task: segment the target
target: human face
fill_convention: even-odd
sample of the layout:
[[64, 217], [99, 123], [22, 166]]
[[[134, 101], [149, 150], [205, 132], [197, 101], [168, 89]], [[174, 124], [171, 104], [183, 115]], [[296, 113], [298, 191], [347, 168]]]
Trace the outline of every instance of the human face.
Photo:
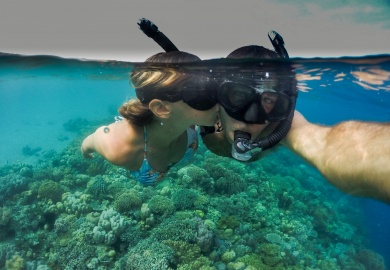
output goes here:
[[188, 126], [192, 125], [211, 126], [215, 125], [218, 121], [219, 117], [219, 105], [217, 104], [210, 109], [206, 110], [198, 110], [194, 109], [187, 104], [182, 101], [171, 103], [172, 107], [173, 105], [172, 116], [170, 116], [178, 122], [180, 121], [184, 123], [184, 125]]
[[224, 135], [228, 142], [232, 144], [234, 141], [234, 131], [242, 131], [251, 134], [251, 140], [254, 140], [258, 138], [266, 135], [276, 127], [279, 122], [260, 124], [251, 124], [236, 120], [228, 115], [224, 108], [221, 105], [219, 115], [220, 119], [223, 129]]

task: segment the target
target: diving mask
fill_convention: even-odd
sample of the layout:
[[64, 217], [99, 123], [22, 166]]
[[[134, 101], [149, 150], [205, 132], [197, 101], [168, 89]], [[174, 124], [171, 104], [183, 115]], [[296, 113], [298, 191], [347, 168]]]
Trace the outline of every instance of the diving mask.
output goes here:
[[290, 111], [291, 105], [291, 97], [281, 92], [277, 92], [271, 89], [266, 90], [239, 83], [231, 82], [223, 82], [219, 88], [219, 103], [225, 110], [229, 116], [239, 121], [252, 124], [264, 124], [270, 122], [277, 122], [286, 119]]
[[144, 104], [149, 103], [153, 99], [158, 99], [165, 100], [171, 102], [175, 102], [182, 101], [187, 104], [192, 108], [196, 110], [202, 110], [200, 111], [208, 110], [215, 106], [218, 102], [217, 97], [217, 93], [218, 85], [215, 81], [208, 78], [205, 78], [194, 81], [190, 81], [182, 86], [177, 90], [176, 88], [171, 91], [150, 91], [144, 88], [136, 88], [136, 94], [138, 98]]

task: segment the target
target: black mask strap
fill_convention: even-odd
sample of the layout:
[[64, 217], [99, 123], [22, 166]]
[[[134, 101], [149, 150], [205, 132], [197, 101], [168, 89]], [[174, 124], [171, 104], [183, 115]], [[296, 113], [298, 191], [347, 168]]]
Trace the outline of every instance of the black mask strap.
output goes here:
[[179, 51], [177, 47], [160, 31], [158, 29], [157, 25], [145, 18], [141, 18], [137, 23], [142, 31], [144, 32], [144, 34], [151, 38], [167, 52], [178, 51]]

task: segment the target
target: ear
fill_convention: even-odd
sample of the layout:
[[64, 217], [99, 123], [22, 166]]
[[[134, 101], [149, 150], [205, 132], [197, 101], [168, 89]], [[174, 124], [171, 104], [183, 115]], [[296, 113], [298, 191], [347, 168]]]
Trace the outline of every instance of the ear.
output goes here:
[[168, 102], [157, 99], [154, 99], [149, 102], [149, 109], [158, 117], [164, 119], [169, 118], [169, 117], [171, 113], [171, 107]]

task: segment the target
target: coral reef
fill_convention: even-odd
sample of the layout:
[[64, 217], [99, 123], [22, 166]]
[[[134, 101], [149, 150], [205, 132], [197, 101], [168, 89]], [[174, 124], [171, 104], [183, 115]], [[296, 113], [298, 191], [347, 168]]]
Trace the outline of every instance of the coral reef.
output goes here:
[[200, 188], [202, 190], [208, 193], [212, 193], [214, 180], [213, 179], [208, 173], [205, 169], [193, 165], [189, 165], [178, 170], [178, 178], [177, 183], [181, 186], [187, 188], [193, 188], [196, 186]]
[[222, 194], [229, 195], [235, 194], [244, 191], [247, 187], [244, 177], [243, 179], [239, 174], [234, 172], [228, 169], [224, 171], [224, 176], [217, 179], [215, 183], [215, 192]]
[[39, 187], [38, 192], [38, 196], [45, 199], [52, 200], [53, 202], [57, 202], [61, 201], [62, 195], [65, 191], [65, 189], [58, 183], [54, 181], [50, 180], [45, 180]]
[[198, 224], [197, 219], [191, 218], [185, 218], [181, 219], [176, 215], [164, 220], [158, 227], [153, 230], [152, 236], [160, 241], [167, 240], [183, 241], [191, 243], [196, 243], [196, 235]]
[[372, 251], [367, 249], [364, 249], [359, 251], [356, 255], [356, 260], [360, 263], [366, 268], [364, 269], [377, 270], [385, 270], [384, 265], [384, 261], [382, 257]]
[[82, 214], [85, 214], [91, 211], [91, 196], [88, 194], [77, 192], [73, 193], [67, 192], [62, 195], [62, 200], [61, 204], [57, 203], [56, 206], [60, 211], [63, 210], [64, 212], [78, 216]]
[[[5, 176], [0, 173], [0, 203], [3, 203], [4, 200], [15, 194], [16, 194], [20, 193], [24, 191], [28, 188], [28, 184], [31, 182], [31, 178], [23, 176], [19, 173], [9, 172], [11, 173], [7, 173], [5, 172], [10, 171], [5, 168], [4, 172]], [[18, 168], [20, 166], [17, 166], [17, 170]]]
[[87, 185], [87, 192], [97, 197], [100, 195], [103, 195], [107, 193], [107, 185], [104, 179], [100, 176], [95, 176]]
[[230, 229], [234, 229], [238, 227], [240, 225], [238, 220], [233, 216], [224, 216], [219, 219], [217, 225], [219, 229], [223, 229], [224, 230], [228, 228]]
[[160, 195], [155, 195], [157, 196], [153, 196], [148, 203], [148, 206], [152, 213], [156, 215], [162, 216], [166, 216], [172, 214], [174, 210], [174, 206], [172, 201], [170, 199]]
[[90, 176], [104, 175], [107, 169], [107, 162], [103, 159], [99, 157], [97, 157], [97, 158], [93, 160], [87, 168], [86, 170], [86, 174]]
[[212, 248], [214, 238], [214, 234], [207, 224], [202, 220], [198, 219], [200, 218], [195, 218], [198, 222], [198, 229], [196, 238], [196, 242], [202, 252], [209, 252]]
[[5, 268], [8, 270], [21, 270], [25, 268], [25, 261], [22, 257], [18, 255], [15, 255], [8, 259], [5, 264]]
[[94, 243], [103, 243], [106, 245], [111, 245], [115, 243], [117, 239], [125, 230], [128, 224], [125, 219], [121, 217], [119, 213], [112, 209], [102, 212], [99, 219], [98, 226], [93, 227], [92, 236]]
[[115, 205], [116, 210], [120, 212], [121, 213], [127, 212], [138, 209], [141, 207], [142, 203], [142, 199], [138, 191], [137, 191], [133, 189], [126, 191], [117, 196], [114, 203]]
[[191, 189], [180, 189], [173, 193], [172, 198], [173, 205], [175, 206], [176, 210], [188, 210], [193, 208], [195, 204], [198, 194], [197, 192]]
[[[356, 201], [344, 197], [324, 182], [319, 173], [283, 152], [251, 164], [245, 164], [226, 158], [216, 156], [200, 147], [194, 163], [186, 167], [172, 169], [165, 180], [154, 186], [143, 186], [127, 176], [126, 171], [98, 159], [92, 161], [84, 160], [80, 153], [81, 135], [60, 154], [52, 153], [42, 157], [35, 166], [19, 163], [0, 167], [0, 269], [137, 269], [222, 270], [287, 269], [386, 270], [384, 259], [366, 246], [367, 240], [361, 222], [362, 214]], [[77, 132], [84, 121], [70, 121], [67, 128]], [[286, 161], [280, 167], [280, 158]]]
[[0, 226], [6, 226], [9, 222], [11, 218], [11, 209], [6, 207], [0, 207]]
[[127, 261], [125, 269], [134, 270], [154, 270], [169, 269], [169, 267], [173, 261], [174, 251], [169, 246], [151, 239], [147, 239], [141, 241], [124, 256], [127, 257]]

